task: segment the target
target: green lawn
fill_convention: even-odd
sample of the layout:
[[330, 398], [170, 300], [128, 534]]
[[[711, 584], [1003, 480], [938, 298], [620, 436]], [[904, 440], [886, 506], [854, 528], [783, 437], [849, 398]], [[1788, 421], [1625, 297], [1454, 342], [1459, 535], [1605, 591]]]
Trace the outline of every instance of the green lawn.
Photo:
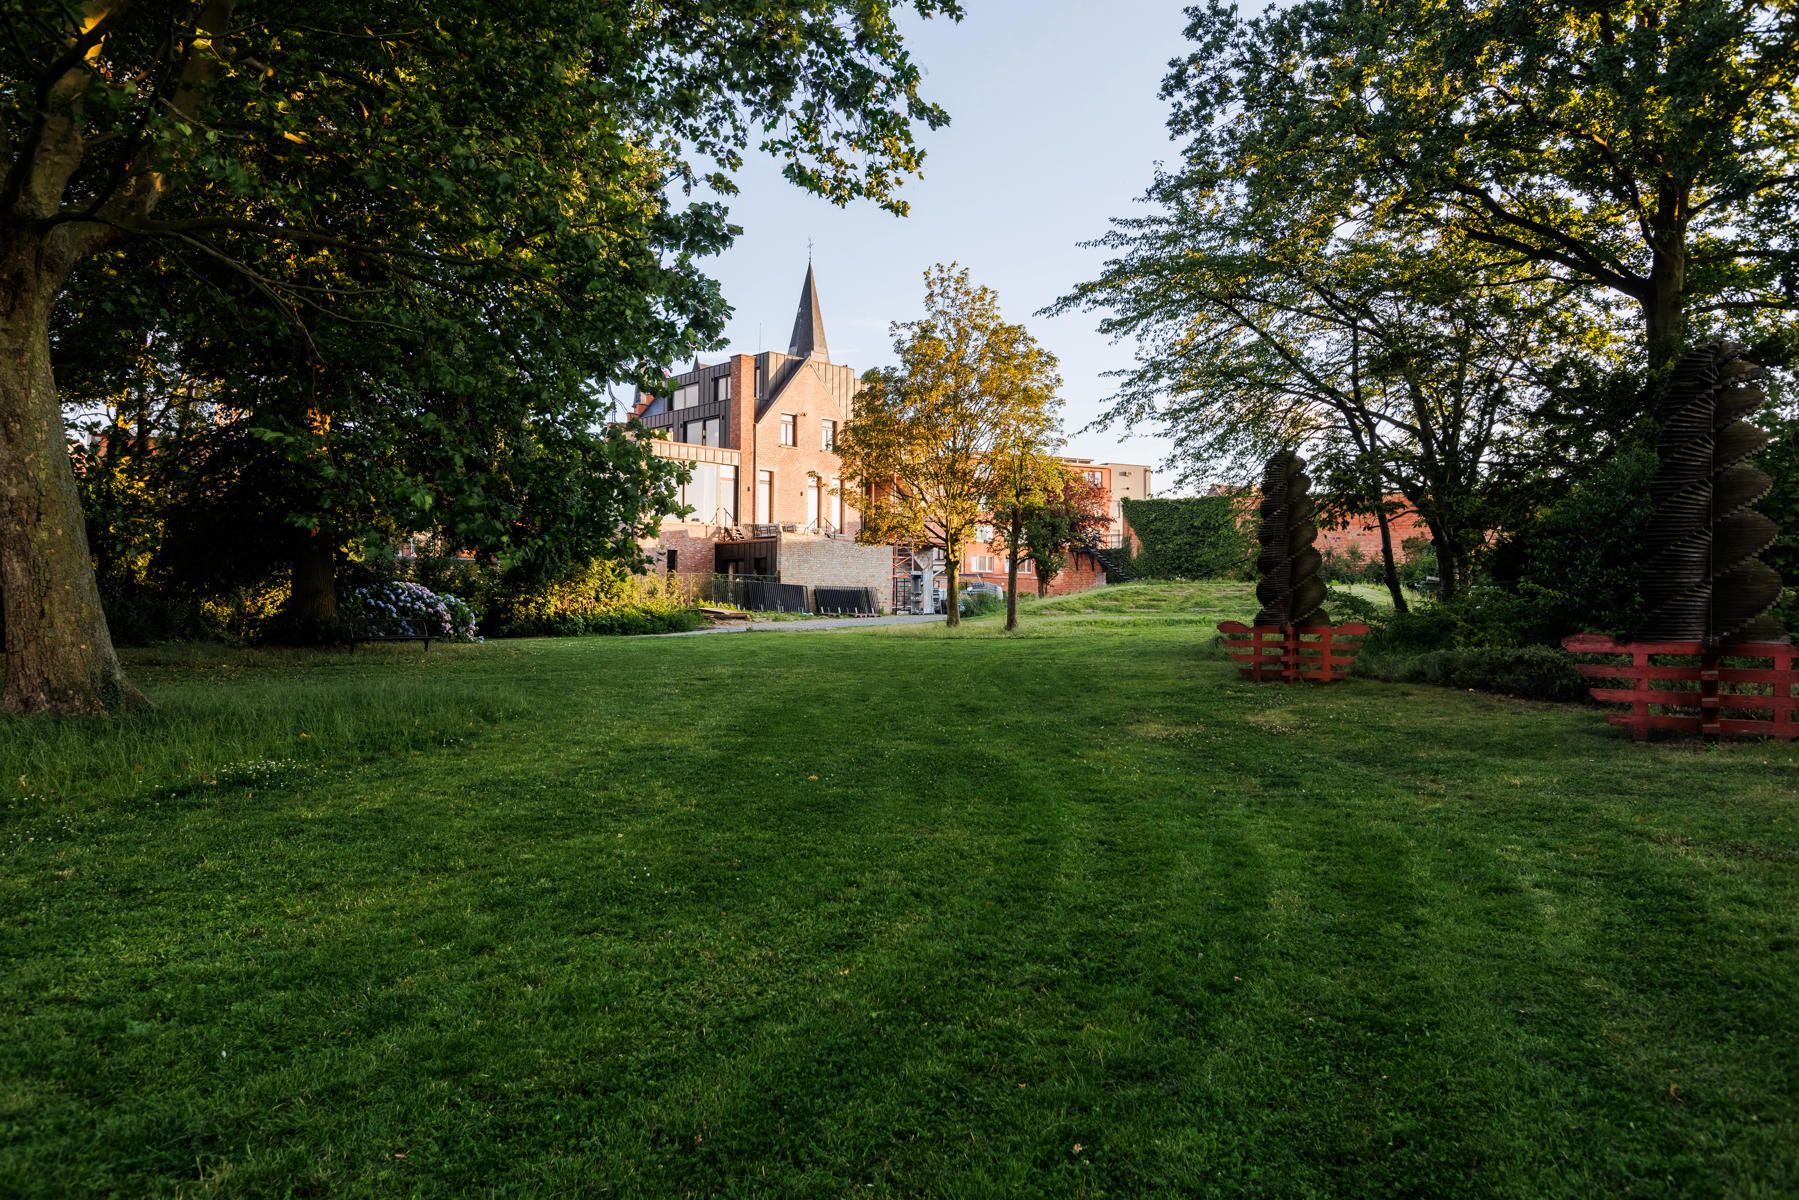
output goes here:
[[1790, 1196], [1799, 1188], [1799, 747], [1633, 745], [1592, 711], [1367, 681], [1320, 689], [1242, 684], [1211, 642], [1211, 622], [1253, 608], [1242, 586], [1127, 586], [1027, 608], [1024, 632], [1006, 639], [992, 617], [964, 627], [517, 642], [312, 655], [179, 650], [133, 654], [132, 671], [160, 707], [134, 720], [0, 725], [0, 1195], [735, 1195]]

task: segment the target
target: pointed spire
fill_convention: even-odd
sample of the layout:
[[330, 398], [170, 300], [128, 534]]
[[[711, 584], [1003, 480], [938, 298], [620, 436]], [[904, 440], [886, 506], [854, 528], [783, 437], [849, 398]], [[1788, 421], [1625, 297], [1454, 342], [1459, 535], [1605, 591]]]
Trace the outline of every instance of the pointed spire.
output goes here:
[[806, 357], [829, 361], [829, 356], [821, 308], [818, 299], [813, 268], [809, 260], [789, 347], [788, 354], [795, 357]]

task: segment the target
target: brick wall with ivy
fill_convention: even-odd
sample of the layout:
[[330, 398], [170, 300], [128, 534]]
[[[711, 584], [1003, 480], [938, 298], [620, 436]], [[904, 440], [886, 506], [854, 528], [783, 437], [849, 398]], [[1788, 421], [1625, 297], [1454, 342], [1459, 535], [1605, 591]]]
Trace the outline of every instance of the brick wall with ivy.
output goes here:
[[1141, 578], [1252, 578], [1254, 574], [1254, 509], [1237, 496], [1209, 496], [1205, 497], [1122, 501], [1122, 512], [1129, 531], [1132, 575]]

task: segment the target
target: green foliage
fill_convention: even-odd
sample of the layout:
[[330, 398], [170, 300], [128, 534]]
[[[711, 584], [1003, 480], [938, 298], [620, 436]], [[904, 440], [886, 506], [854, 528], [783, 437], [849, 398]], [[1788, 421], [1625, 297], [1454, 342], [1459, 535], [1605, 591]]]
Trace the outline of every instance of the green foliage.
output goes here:
[[1001, 612], [1006, 610], [1006, 601], [1001, 597], [988, 592], [974, 592], [962, 591], [960, 597], [960, 612], [965, 617], [978, 617]]
[[1576, 672], [1572, 657], [1560, 649], [1537, 645], [1506, 647], [1467, 646], [1410, 653], [1367, 653], [1357, 659], [1357, 673], [1388, 682], [1420, 683], [1465, 690], [1476, 690], [1545, 701], [1576, 702], [1586, 699], [1588, 683]]
[[705, 622], [690, 599], [657, 580], [634, 575], [615, 561], [595, 559], [582, 570], [563, 579], [528, 586], [523, 590], [505, 590], [498, 596], [487, 626], [500, 636], [571, 636], [593, 634], [638, 634], [676, 632], [699, 628]]
[[1138, 577], [1160, 579], [1251, 578], [1254, 571], [1253, 509], [1246, 509], [1238, 496], [1210, 496], [1196, 498], [1125, 500], [1121, 502], [1125, 520], [1141, 542], [1141, 550], [1132, 558], [1130, 570]]
[[1516, 595], [1517, 640], [1555, 645], [1565, 635], [1586, 631], [1623, 634], [1639, 617], [1643, 537], [1652, 508], [1651, 488], [1657, 460], [1652, 449], [1633, 447], [1591, 467], [1537, 517], [1512, 534], [1495, 552], [1488, 570], [1496, 583]]

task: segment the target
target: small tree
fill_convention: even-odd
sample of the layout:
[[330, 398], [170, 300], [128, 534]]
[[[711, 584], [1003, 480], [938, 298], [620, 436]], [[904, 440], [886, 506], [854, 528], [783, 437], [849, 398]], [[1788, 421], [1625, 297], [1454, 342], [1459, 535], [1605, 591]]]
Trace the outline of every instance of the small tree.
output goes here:
[[864, 495], [861, 541], [929, 546], [941, 550], [946, 558], [949, 626], [959, 625], [958, 576], [962, 551], [991, 510], [997, 492], [996, 468], [1017, 454], [1046, 449], [1052, 433], [1060, 379], [1055, 357], [1040, 346], [1023, 326], [1004, 321], [994, 291], [973, 284], [967, 271], [952, 264], [926, 270], [925, 316], [892, 326], [899, 366], [867, 372], [854, 416], [839, 436], [838, 449], [846, 476], [857, 481]]
[[1014, 631], [1017, 626], [1018, 563], [1027, 555], [1025, 528], [1035, 514], [1048, 508], [1061, 489], [1063, 468], [1051, 455], [1034, 445], [1018, 445], [1005, 448], [996, 456], [994, 468], [995, 489], [992, 516], [995, 534], [993, 542], [1004, 550], [1007, 562], [1006, 632]]
[[1109, 527], [1104, 490], [1076, 470], [1059, 466], [1059, 475], [1044, 501], [1026, 512], [1019, 533], [1018, 542], [1023, 557], [1033, 564], [1039, 598], [1044, 596], [1053, 578], [1067, 567], [1070, 556], [1075, 550], [1093, 545]]

